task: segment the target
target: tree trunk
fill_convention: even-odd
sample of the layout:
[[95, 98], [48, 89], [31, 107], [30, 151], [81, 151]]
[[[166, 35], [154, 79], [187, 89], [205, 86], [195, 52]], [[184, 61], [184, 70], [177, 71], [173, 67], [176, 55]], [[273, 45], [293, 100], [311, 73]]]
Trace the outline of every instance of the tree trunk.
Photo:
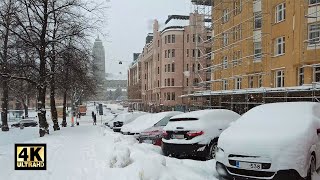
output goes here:
[[24, 109], [25, 118], [26, 118], [30, 117], [28, 115], [28, 106], [27, 102], [22, 102]]
[[8, 122], [8, 98], [9, 94], [8, 89], [8, 81], [6, 78], [3, 82], [3, 95], [2, 112], [1, 116], [2, 124], [2, 131], [9, 131]]
[[66, 117], [66, 110], [67, 106], [66, 108], [67, 104], [67, 92], [65, 89], [63, 99], [63, 116], [62, 127], [66, 127], [67, 126]]
[[39, 131], [40, 137], [43, 137], [48, 131], [48, 124], [46, 120], [46, 111], [45, 106], [46, 88], [44, 87], [39, 87], [38, 90], [38, 109], [39, 127], [40, 128]]
[[51, 77], [50, 84], [50, 100], [51, 112], [52, 120], [54, 125], [53, 126], [54, 131], [60, 130], [60, 128], [58, 122], [58, 116], [56, 107], [55, 98], [55, 86], [54, 77]]

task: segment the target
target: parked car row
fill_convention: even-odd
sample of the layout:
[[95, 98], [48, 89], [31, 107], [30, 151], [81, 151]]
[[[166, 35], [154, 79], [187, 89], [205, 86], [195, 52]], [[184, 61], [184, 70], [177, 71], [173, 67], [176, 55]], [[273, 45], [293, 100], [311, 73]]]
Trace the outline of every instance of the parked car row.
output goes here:
[[187, 113], [175, 112], [169, 112], [153, 114], [145, 114], [138, 117], [125, 124], [120, 121], [115, 121], [114, 127], [120, 127], [121, 133], [128, 135], [133, 135], [142, 143], [149, 143], [161, 146], [164, 155], [176, 157], [199, 157], [207, 159], [216, 158], [216, 169], [219, 175], [226, 179], [242, 178], [243, 179], [272, 179], [289, 180], [300, 179], [315, 180], [312, 174], [316, 172], [320, 167], [320, 103], [306, 102], [288, 102], [286, 103], [274, 103], [257, 106], [241, 116], [233, 111], [220, 109], [195, 111]]

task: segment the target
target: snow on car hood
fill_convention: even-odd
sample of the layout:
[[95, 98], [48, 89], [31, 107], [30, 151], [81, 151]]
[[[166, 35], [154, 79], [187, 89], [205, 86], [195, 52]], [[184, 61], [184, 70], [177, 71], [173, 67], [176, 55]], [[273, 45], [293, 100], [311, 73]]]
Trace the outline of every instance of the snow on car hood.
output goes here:
[[135, 120], [134, 121], [123, 126], [121, 129], [122, 133], [123, 132], [140, 133], [141, 132], [148, 128], [152, 127], [153, 126], [165, 117], [170, 115], [173, 114], [173, 115], [176, 113], [182, 113], [180, 112], [174, 112], [170, 111], [172, 112], [164, 112], [152, 114], [147, 114], [139, 117]]
[[315, 117], [314, 110], [316, 106], [320, 110], [318, 103], [304, 103], [300, 102], [298, 103], [279, 103], [262, 105], [251, 110], [246, 113], [221, 134], [219, 138], [218, 146], [230, 154], [249, 155], [268, 157], [278, 161], [277, 165], [285, 167], [288, 166], [292, 166], [292, 159], [295, 159], [296, 166], [303, 167], [305, 163], [306, 159], [305, 155], [308, 154], [312, 144], [314, 144], [317, 140], [317, 136], [316, 127], [319, 127], [319, 118]]

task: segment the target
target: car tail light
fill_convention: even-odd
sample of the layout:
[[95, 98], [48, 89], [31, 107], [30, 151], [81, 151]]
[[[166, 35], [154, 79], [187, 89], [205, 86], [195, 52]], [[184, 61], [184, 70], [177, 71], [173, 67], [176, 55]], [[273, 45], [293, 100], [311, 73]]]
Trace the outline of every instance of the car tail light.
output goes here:
[[199, 136], [205, 133], [202, 131], [189, 131], [191, 132], [187, 132], [187, 135], [190, 137], [194, 137]]
[[168, 136], [168, 135], [167, 131], [163, 131], [162, 136], [163, 134], [163, 138], [167, 138]]

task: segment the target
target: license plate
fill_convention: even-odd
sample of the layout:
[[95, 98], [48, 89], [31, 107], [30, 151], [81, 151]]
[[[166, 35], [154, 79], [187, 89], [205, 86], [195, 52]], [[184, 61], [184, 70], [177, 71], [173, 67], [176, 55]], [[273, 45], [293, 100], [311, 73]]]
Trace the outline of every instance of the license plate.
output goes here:
[[173, 134], [172, 137], [174, 139], [184, 139], [184, 135], [178, 134]]
[[237, 161], [236, 163], [236, 167], [239, 168], [244, 169], [257, 170], [261, 170], [262, 168], [262, 164], [258, 163], [254, 163], [242, 162]]
[[149, 144], [153, 144], [153, 141], [151, 140], [143, 140], [143, 143]]

